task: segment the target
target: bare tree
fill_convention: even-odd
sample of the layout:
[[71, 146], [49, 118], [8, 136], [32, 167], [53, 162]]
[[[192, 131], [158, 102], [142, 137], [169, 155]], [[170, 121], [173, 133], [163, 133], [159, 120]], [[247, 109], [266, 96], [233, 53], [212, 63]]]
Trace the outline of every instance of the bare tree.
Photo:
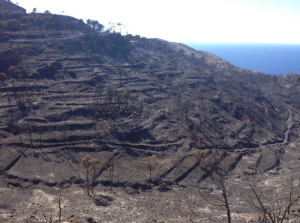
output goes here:
[[184, 113], [186, 124], [188, 121], [188, 113], [191, 108], [192, 108], [193, 104], [193, 103], [189, 97], [188, 99], [187, 99], [184, 101], [182, 103], [183, 115]]
[[126, 103], [126, 108], [127, 108], [130, 95], [129, 91], [126, 89], [125, 89], [122, 94], [123, 101]]
[[[43, 205], [39, 205], [40, 209], [41, 209], [42, 215], [44, 219], [47, 223], [51, 223], [56, 222], [58, 221], [55, 221], [55, 217], [54, 216], [56, 212], [55, 210], [49, 211], [49, 209], [46, 213], [45, 209], [49, 208], [49, 205], [47, 204], [41, 204]], [[61, 200], [63, 191], [61, 188], [58, 192], [58, 218], [59, 222], [61, 222], [62, 214], [62, 207]]]
[[93, 164], [93, 159], [90, 155], [86, 155], [82, 160], [82, 164], [83, 166], [86, 170], [86, 186], [88, 196], [89, 194], [89, 189], [90, 187], [89, 182], [89, 178], [90, 170]]
[[49, 213], [51, 214], [46, 214], [44, 210], [45, 208], [45, 206], [41, 206], [43, 205], [40, 206], [41, 210], [44, 220], [48, 223], [53, 223], [54, 219], [54, 212]]
[[[244, 193], [246, 203], [248, 204], [258, 212], [258, 216], [257, 221], [263, 223], [283, 223], [287, 219], [287, 215], [290, 214], [291, 209], [293, 205], [297, 203], [300, 199], [300, 182], [295, 180], [294, 178], [290, 178], [281, 184], [280, 187], [269, 187], [264, 189], [264, 190], [253, 183], [248, 182], [246, 185], [249, 191], [246, 194]], [[251, 181], [254, 182], [253, 178]]]
[[181, 95], [182, 94], [178, 94], [175, 98], [176, 112], [177, 110], [178, 115], [182, 116], [182, 117], [184, 116], [185, 118], [186, 124], [188, 120], [188, 114], [189, 110], [193, 107], [193, 103], [191, 99], [189, 98], [183, 99]]
[[59, 222], [61, 222], [62, 209], [61, 206], [61, 198], [62, 190], [60, 190], [58, 194], [58, 202], [59, 214], [58, 212], [59, 218]]
[[99, 159], [95, 158], [92, 160], [91, 169], [93, 171], [92, 174], [92, 181], [91, 188], [93, 194], [94, 192], [93, 188], [94, 190], [95, 181], [97, 177], [97, 175], [101, 162]]
[[[91, 187], [92, 193], [94, 193], [94, 190], [93, 192], [95, 181], [98, 175], [98, 172], [101, 162], [100, 160], [89, 155], [87, 155], [82, 159], [82, 163], [84, 167], [86, 170], [86, 183], [87, 193], [89, 196], [89, 191]], [[91, 176], [92, 182], [90, 185], [89, 180], [90, 171], [92, 171]]]
[[96, 100], [97, 105], [97, 109], [101, 107], [102, 105], [102, 101], [101, 101], [104, 91], [103, 86], [99, 85], [98, 85], [95, 90], [95, 94], [97, 101]]
[[207, 203], [212, 206], [220, 208], [226, 211], [226, 214], [228, 223], [232, 223], [231, 216], [231, 212], [229, 202], [228, 200], [229, 196], [228, 186], [226, 180], [226, 172], [219, 167], [215, 167], [211, 175], [211, 178], [217, 187], [218, 188], [220, 188], [220, 191], [216, 191], [216, 192], [209, 190], [204, 190], [199, 187], [199, 193], [202, 199]]
[[112, 115], [112, 103], [114, 96], [115, 89], [112, 87], [108, 87], [107, 90], [106, 97], [109, 102], [110, 106], [110, 115]]
[[20, 126], [21, 131], [25, 134], [28, 134], [29, 138], [30, 146], [31, 144], [32, 148], [34, 147], [32, 137], [33, 131], [34, 133], [37, 129], [37, 127], [31, 123], [29, 122], [28, 122], [24, 123], [24, 124]]

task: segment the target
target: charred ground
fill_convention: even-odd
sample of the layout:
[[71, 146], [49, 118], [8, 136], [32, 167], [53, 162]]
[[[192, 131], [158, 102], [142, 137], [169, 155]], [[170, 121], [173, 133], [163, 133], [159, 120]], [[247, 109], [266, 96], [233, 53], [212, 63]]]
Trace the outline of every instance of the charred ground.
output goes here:
[[[154, 220], [162, 220], [172, 222], [203, 222], [217, 216], [198, 195], [198, 186], [214, 188], [204, 163], [196, 164], [193, 152], [198, 148], [197, 137], [200, 132], [206, 138], [200, 149], [217, 150], [216, 160], [229, 172], [228, 179], [238, 192], [243, 190], [241, 186], [249, 176], [254, 176], [262, 183], [279, 180], [298, 169], [299, 117], [299, 76], [294, 73], [279, 77], [239, 68], [210, 53], [194, 50], [182, 44], [172, 43], [158, 39], [148, 39], [130, 35], [122, 36], [118, 33], [98, 32], [71, 17], [55, 16], [56, 21], [62, 24], [59, 30], [29, 26], [28, 31], [2, 29], [0, 47], [0, 71], [7, 75], [1, 82], [0, 128], [1, 218], [2, 222], [42, 222], [53, 213], [57, 219], [58, 190], [62, 190], [63, 208], [63, 219], [72, 218], [73, 222], [92, 217], [97, 222], [150, 222]], [[95, 183], [95, 194], [92, 198], [85, 195], [85, 171], [80, 161], [88, 154], [101, 160], [102, 164]], [[232, 197], [233, 214], [235, 221], [242, 221], [255, 214], [243, 204], [233, 205], [238, 195]], [[149, 182], [149, 173], [147, 167], [147, 157], [156, 154], [159, 163], [153, 174], [153, 181]], [[22, 22], [22, 16], [40, 16], [46, 23], [50, 14], [30, 15], [21, 10], [17, 16], [9, 18]], [[0, 1], [0, 7], [12, 12], [11, 3]], [[114, 170], [111, 176], [111, 163], [113, 159]], [[1, 23], [9, 21], [3, 17]]]

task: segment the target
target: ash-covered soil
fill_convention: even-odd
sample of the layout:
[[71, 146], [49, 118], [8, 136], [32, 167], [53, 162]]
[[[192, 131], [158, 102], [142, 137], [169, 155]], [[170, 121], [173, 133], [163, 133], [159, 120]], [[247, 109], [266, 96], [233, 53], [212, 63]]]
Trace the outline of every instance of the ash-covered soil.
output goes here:
[[[243, 196], [247, 190], [247, 181], [255, 182], [262, 188], [284, 187], [284, 183], [299, 170], [299, 84], [299, 75], [291, 74], [279, 77], [239, 68], [210, 53], [194, 50], [182, 44], [105, 32], [97, 34], [80, 30], [63, 30], [55, 31], [32, 29], [26, 32], [2, 32], [0, 40], [0, 73], [4, 72], [8, 78], [1, 81], [0, 94], [0, 156], [1, 190], [0, 216], [1, 222], [49, 222], [58, 220], [60, 194], [63, 221], [72, 222], [220, 222], [226, 218], [226, 212], [206, 203], [199, 195], [199, 189], [219, 194], [221, 189], [212, 182], [208, 161], [197, 163], [193, 154], [196, 149], [207, 150], [216, 163], [229, 173], [225, 181], [228, 186], [233, 222], [244, 222], [251, 217], [257, 217], [257, 213], [246, 204]], [[97, 158], [102, 162], [96, 172], [94, 194], [86, 195], [86, 170], [80, 161], [87, 155]], [[147, 158], [156, 154], [158, 163], [152, 173], [150, 182]], [[289, 219], [296, 219], [298, 211], [296, 203]], [[202, 144], [198, 144], [199, 132], [206, 138]]]

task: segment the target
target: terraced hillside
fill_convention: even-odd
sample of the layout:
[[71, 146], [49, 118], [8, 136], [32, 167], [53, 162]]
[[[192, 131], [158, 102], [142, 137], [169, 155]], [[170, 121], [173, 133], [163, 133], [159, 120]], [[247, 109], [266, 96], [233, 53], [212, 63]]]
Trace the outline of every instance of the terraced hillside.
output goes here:
[[[215, 209], [204, 202], [198, 194], [198, 186], [218, 191], [211, 180], [207, 162], [197, 163], [193, 154], [198, 149], [206, 149], [215, 162], [229, 172], [228, 181], [235, 192], [230, 201], [234, 222], [244, 222], [248, 217], [258, 215], [242, 202], [237, 204], [248, 178], [253, 178], [266, 186], [273, 181], [281, 185], [283, 177], [289, 177], [298, 169], [299, 99], [298, 75], [289, 75], [278, 77], [238, 68], [216, 56], [203, 51], [196, 51], [182, 44], [168, 42], [158, 39], [148, 39], [130, 35], [122, 36], [118, 33], [101, 32], [97, 33], [83, 29], [48, 30], [32, 28], [28, 31], [6, 31], [1, 34], [0, 51], [0, 71], [6, 74], [1, 76], [0, 133], [0, 159], [1, 185], [0, 218], [2, 222], [49, 222], [52, 215], [54, 220], [58, 220], [58, 198], [62, 203], [62, 219], [82, 222], [89, 218], [88, 222], [160, 222], [209, 222], [215, 219], [218, 223], [225, 215], [215, 215]], [[86, 170], [80, 162], [88, 154], [102, 162], [95, 172], [94, 193], [91, 197], [85, 194]], [[154, 170], [150, 182], [146, 159], [152, 155], [157, 155], [158, 164]], [[200, 132], [206, 138], [200, 146], [197, 139]]]

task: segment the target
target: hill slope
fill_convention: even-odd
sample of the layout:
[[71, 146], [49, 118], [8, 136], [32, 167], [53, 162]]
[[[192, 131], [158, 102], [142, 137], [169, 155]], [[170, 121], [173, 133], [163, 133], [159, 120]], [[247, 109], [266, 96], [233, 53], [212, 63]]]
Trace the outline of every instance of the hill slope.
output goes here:
[[[299, 119], [299, 79], [297, 75], [278, 77], [241, 69], [210, 53], [194, 50], [182, 44], [172, 43], [158, 39], [148, 39], [135, 36], [104, 32], [99, 33], [73, 18], [50, 15], [57, 19], [64, 29], [39, 28], [33, 24], [25, 31], [4, 30], [0, 44], [0, 71], [7, 75], [1, 79], [0, 131], [1, 145], [0, 149], [1, 193], [6, 198], [1, 201], [4, 208], [0, 217], [4, 221], [42, 221], [44, 207], [47, 215], [57, 210], [57, 190], [69, 188], [68, 192], [62, 192], [65, 200], [64, 219], [77, 212], [79, 217], [93, 217], [98, 221], [116, 221], [116, 217], [127, 223], [135, 219], [146, 222], [156, 219], [168, 220], [177, 218], [176, 212], [186, 221], [189, 217], [205, 220], [212, 213], [204, 211], [201, 215], [196, 213], [201, 206], [201, 212], [207, 207], [198, 197], [193, 200], [186, 199], [185, 195], [194, 195], [199, 183], [203, 182], [209, 185], [208, 173], [204, 171], [206, 163], [196, 164], [192, 153], [199, 147], [197, 143], [199, 132], [206, 138], [200, 148], [218, 151], [216, 157], [230, 174], [233, 184], [241, 184], [240, 175], [265, 173], [261, 181], [273, 179], [273, 173], [290, 175], [296, 167], [292, 165], [298, 158], [297, 154]], [[99, 158], [102, 162], [95, 181], [97, 197], [94, 203], [84, 196], [85, 172], [80, 160], [87, 155]], [[147, 157], [153, 154], [157, 155], [159, 163], [153, 174], [152, 184], [148, 180]], [[242, 210], [236, 220], [247, 218], [246, 208], [237, 206]], [[53, 18], [48, 15], [39, 14], [45, 23]], [[115, 194], [107, 192], [112, 180]], [[187, 205], [177, 210], [179, 202], [183, 202]], [[167, 203], [175, 204], [170, 210]], [[81, 200], [81, 205], [74, 204]]]

